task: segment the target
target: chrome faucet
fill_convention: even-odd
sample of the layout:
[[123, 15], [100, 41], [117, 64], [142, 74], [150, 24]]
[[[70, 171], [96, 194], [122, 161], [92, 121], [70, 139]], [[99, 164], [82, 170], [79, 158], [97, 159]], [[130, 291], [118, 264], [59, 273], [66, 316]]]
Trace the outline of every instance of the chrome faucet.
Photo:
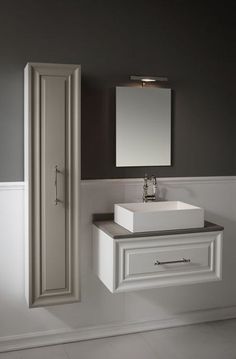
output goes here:
[[[155, 201], [159, 201], [158, 190], [157, 180], [156, 176], [152, 175], [149, 178], [147, 174], [146, 173], [144, 177], [143, 194], [143, 202]], [[149, 187], [151, 184], [151, 191], [149, 191]]]

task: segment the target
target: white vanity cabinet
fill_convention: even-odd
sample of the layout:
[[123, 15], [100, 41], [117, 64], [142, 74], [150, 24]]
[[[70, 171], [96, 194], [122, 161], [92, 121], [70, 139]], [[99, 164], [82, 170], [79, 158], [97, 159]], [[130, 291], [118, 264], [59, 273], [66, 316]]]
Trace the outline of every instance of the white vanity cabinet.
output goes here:
[[78, 240], [79, 234], [79, 199], [80, 177], [80, 81], [81, 73], [79, 65], [75, 65], [35, 63], [28, 63], [25, 68], [24, 77], [25, 90], [24, 94], [25, 102], [24, 110], [25, 114], [25, 215], [26, 247], [25, 253], [26, 269], [26, 277], [25, 281], [26, 298], [30, 307], [41, 306], [74, 302], [79, 300]]
[[104, 221], [95, 221], [93, 227], [93, 265], [94, 271], [102, 282], [112, 293], [168, 286], [188, 284], [220, 280], [222, 269], [222, 249], [223, 227], [206, 222], [204, 228], [184, 230], [140, 233], [131, 233], [110, 220]]

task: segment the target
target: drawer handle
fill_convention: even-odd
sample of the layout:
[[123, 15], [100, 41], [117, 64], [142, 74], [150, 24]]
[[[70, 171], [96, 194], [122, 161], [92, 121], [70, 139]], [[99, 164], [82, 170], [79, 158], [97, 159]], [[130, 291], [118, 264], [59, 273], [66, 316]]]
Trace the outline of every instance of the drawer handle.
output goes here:
[[155, 265], [163, 265], [168, 264], [183, 263], [188, 263], [192, 261], [190, 259], [186, 259], [184, 258], [180, 260], [171, 261], [167, 261], [161, 262], [157, 260], [154, 264]]
[[55, 188], [55, 197], [54, 204], [57, 205], [58, 205], [59, 201], [60, 202], [62, 201], [58, 199], [58, 195], [57, 182], [57, 177], [58, 173], [62, 173], [58, 168], [57, 164], [54, 168], [55, 172], [55, 178], [54, 182]]

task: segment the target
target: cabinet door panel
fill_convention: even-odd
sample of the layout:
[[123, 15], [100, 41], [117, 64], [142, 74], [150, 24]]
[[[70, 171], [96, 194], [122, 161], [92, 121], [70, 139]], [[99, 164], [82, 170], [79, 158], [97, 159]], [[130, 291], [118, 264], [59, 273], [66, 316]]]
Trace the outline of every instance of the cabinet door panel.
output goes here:
[[[42, 256], [41, 260], [42, 272], [42, 286], [43, 292], [51, 290], [64, 289], [67, 287], [66, 278], [66, 242], [67, 238], [66, 227], [66, 215], [64, 202], [65, 198], [65, 185], [64, 180], [66, 163], [65, 158], [66, 140], [65, 136], [66, 120], [66, 112], [65, 112], [67, 96], [66, 95], [66, 78], [54, 76], [42, 76], [41, 81], [41, 190], [41, 215], [42, 237]], [[55, 202], [58, 197], [58, 203]]]
[[28, 64], [25, 69], [25, 136], [26, 144], [25, 151], [26, 211], [27, 223], [26, 283], [27, 300], [30, 306], [39, 306], [71, 302], [79, 300], [78, 265], [78, 234], [79, 212], [80, 151], [80, 67], [76, 65], [40, 64]]

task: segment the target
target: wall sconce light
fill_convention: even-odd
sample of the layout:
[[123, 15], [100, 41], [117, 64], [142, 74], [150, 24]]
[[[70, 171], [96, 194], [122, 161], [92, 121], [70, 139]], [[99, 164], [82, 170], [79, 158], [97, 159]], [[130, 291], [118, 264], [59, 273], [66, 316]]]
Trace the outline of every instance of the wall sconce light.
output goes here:
[[146, 85], [147, 83], [162, 82], [167, 82], [168, 80], [168, 78], [167, 77], [147, 76], [142, 76], [132, 75], [131, 77], [130, 75], [130, 80], [135, 81], [140, 81], [142, 82], [142, 86]]

